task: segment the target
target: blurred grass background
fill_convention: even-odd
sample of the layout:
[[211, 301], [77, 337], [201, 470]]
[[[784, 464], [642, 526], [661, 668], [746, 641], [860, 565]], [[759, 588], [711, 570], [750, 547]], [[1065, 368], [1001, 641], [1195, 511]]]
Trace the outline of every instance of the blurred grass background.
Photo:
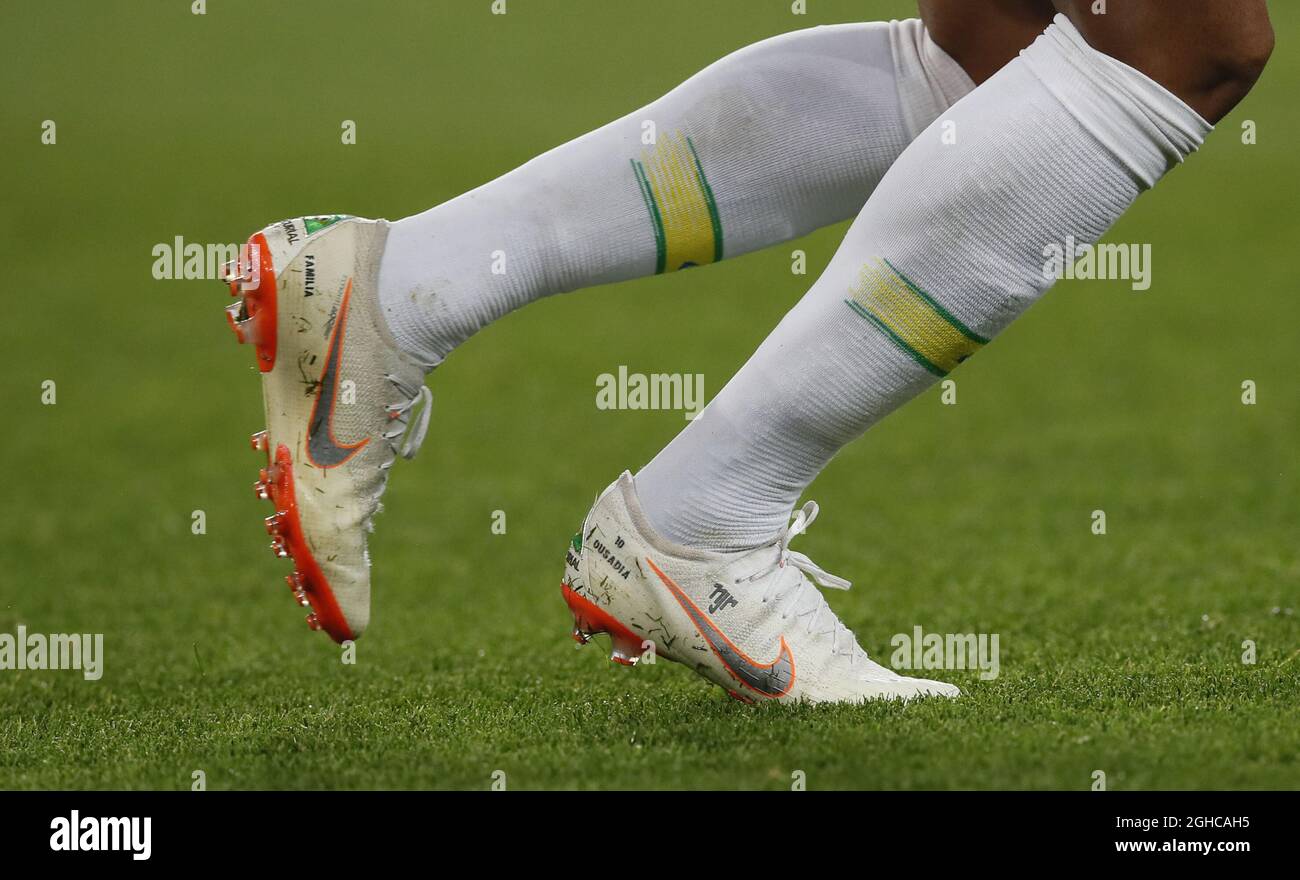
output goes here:
[[[92, 684], [73, 672], [0, 672], [0, 787], [187, 787], [198, 768], [212, 787], [486, 787], [499, 768], [513, 787], [788, 787], [792, 770], [806, 771], [809, 787], [1088, 787], [1099, 769], [1113, 787], [1296, 787], [1300, 650], [1295, 360], [1300, 331], [1293, 253], [1297, 232], [1295, 5], [1273, 4], [1279, 47], [1260, 85], [1196, 156], [1124, 216], [1108, 240], [1153, 244], [1155, 285], [1141, 294], [1121, 282], [1067, 282], [958, 373], [959, 405], [925, 394], [840, 455], [811, 491], [825, 514], [800, 549], [857, 585], [831, 602], [875, 656], [887, 658], [893, 632], [999, 632], [1003, 673], [994, 683], [952, 672], [969, 696], [951, 705], [745, 709], [671, 663], [624, 671], [572, 646], [557, 587], [565, 542], [599, 490], [623, 468], [644, 464], [683, 424], [680, 413], [597, 411], [594, 378], [624, 362], [633, 371], [703, 372], [712, 396], [831, 258], [843, 227], [708, 269], [557, 297], [507, 317], [470, 341], [433, 378], [435, 422], [420, 459], [399, 467], [375, 535], [375, 622], [349, 667], [326, 638], [308, 634], [280, 582], [285, 566], [266, 553], [247, 435], [261, 424], [252, 354], [231, 344], [218, 282], [153, 280], [153, 245], [173, 241], [236, 242], [272, 219], [326, 211], [399, 218], [453, 196], [653, 99], [728, 51], [799, 26], [914, 15], [910, 2], [815, 0], [801, 17], [785, 1], [509, 0], [507, 16], [490, 15], [490, 2], [209, 1], [202, 17], [181, 0], [13, 1], [2, 6], [0, 251], [9, 287], [0, 335], [5, 501], [0, 507], [0, 632], [104, 632], [105, 676]], [[791, 248], [809, 252], [810, 276], [790, 276]], [[1110, 533], [1091, 535], [1089, 513], [1105, 509]], [[357, 121], [357, 144], [339, 144], [343, 119]], [[43, 380], [57, 381], [57, 406], [40, 404]], [[1241, 405], [1244, 379], [1258, 383], [1258, 405]], [[192, 510], [206, 511], [207, 535], [190, 534]], [[1259, 663], [1240, 663], [1244, 639], [1258, 643]], [[507, 511], [508, 534], [489, 531], [495, 509]], [[57, 145], [41, 144], [42, 121], [56, 121]], [[1243, 121], [1258, 123], [1258, 144], [1241, 143]]]

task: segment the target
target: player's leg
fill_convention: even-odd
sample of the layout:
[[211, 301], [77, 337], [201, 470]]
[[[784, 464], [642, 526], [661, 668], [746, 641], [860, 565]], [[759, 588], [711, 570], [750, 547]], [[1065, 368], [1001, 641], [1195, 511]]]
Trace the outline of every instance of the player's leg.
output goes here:
[[1052, 0], [918, 0], [919, 15], [927, 31], [938, 45], [961, 66], [976, 84], [982, 83], [1015, 57], [1038, 36], [1051, 21], [1054, 11]]
[[835, 25], [795, 31], [748, 46], [711, 65], [653, 103], [547, 153], [469, 193], [392, 225], [380, 275], [380, 294], [386, 316], [403, 348], [426, 360], [439, 360], [480, 328], [516, 308], [549, 294], [710, 263], [782, 241], [854, 216], [890, 164], [920, 130], [973, 86], [963, 70], [932, 43], [918, 19], [905, 21]]
[[[824, 275], [700, 419], [685, 430], [640, 476], [642, 496], [654, 521], [682, 540], [735, 547], [751, 546], [777, 534], [802, 490], [835, 451], [999, 331], [1050, 286], [1041, 270], [1044, 244], [1072, 237], [1079, 243], [1095, 241], [1133, 200], [1198, 145], [1210, 126], [1187, 102], [1194, 99], [1217, 118], [1252, 84], [1271, 45], [1263, 0], [1242, 0], [1227, 19], [1213, 0], [1168, 6], [1155, 0], [1107, 5], [1128, 10], [1127, 19], [1088, 25], [1101, 40], [1168, 81], [1168, 89], [1140, 70], [1095, 48], [1064, 16], [1019, 57], [944, 114], [955, 142], [945, 143], [941, 126], [932, 126], [905, 151], [866, 206]], [[1142, 44], [1142, 37], [1165, 47], [1159, 64], [1120, 46], [1118, 33], [1129, 47]], [[908, 315], [887, 313], [901, 307], [920, 309], [912, 318], [940, 324], [896, 327]], [[895, 283], [926, 292], [885, 302]], [[1187, 43], [1185, 34], [1212, 29], [1217, 38]], [[1073, 15], [1088, 23], [1090, 3], [1079, 0]], [[858, 324], [845, 323], [845, 308], [860, 316]], [[940, 342], [916, 333], [945, 333]]]
[[973, 85], [958, 66], [930, 41], [918, 20], [813, 28], [767, 40], [727, 56], [650, 106], [555, 150], [458, 199], [396, 224], [341, 217], [301, 217], [272, 225], [253, 237], [259, 253], [232, 275], [232, 293], [241, 297], [228, 314], [241, 341], [254, 344], [262, 374], [267, 427], [255, 441], [271, 457], [257, 490], [276, 504], [267, 524], [276, 554], [292, 556], [297, 570], [289, 578], [299, 602], [312, 608], [309, 621], [339, 640], [359, 636], [369, 618], [370, 575], [366, 539], [394, 458], [416, 452], [429, 418], [423, 374], [478, 328], [539, 296], [597, 283], [717, 261], [853, 215], [909, 139]]
[[1112, 2], [1098, 8], [1086, 0], [1055, 0], [1056, 4], [1094, 48], [1138, 69], [1171, 91], [1214, 125], [1242, 100], [1260, 76], [1275, 44], [1265, 0], [1181, 0], [1176, 4], [1153, 2]]
[[[1240, 0], [1226, 19], [1212, 2], [1178, 3], [1131, 0], [1122, 6], [1146, 9], [1126, 22], [1126, 46], [1165, 41], [1171, 20], [1199, 16], [1197, 24], [1179, 21], [1177, 32], [1215, 33], [1214, 42], [1168, 44], [1158, 68], [1143, 51], [1126, 52], [1115, 25], [1087, 26], [1094, 38], [1129, 58], [1136, 67], [1101, 51], [1063, 15], [1015, 59], [966, 96], [908, 147], [878, 186], [823, 275], [705, 411], [638, 475], [621, 479], [599, 500], [583, 528], [599, 530], [603, 551], [583, 552], [566, 572], [584, 588], [598, 582], [605, 589], [569, 599], [581, 627], [654, 626], [692, 634], [684, 643], [709, 662], [695, 665], [718, 683], [756, 678], [761, 696], [843, 699], [845, 691], [869, 697], [893, 689], [834, 661], [845, 643], [817, 591], [784, 570], [816, 570], [788, 549], [788, 517], [801, 493], [837, 450], [978, 350], [1042, 295], [1052, 282], [1043, 267], [1046, 244], [1096, 241], [1134, 200], [1198, 147], [1211, 126], [1188, 101], [1217, 118], [1250, 88], [1271, 46], [1262, 0]], [[786, 639], [802, 638], [805, 658], [822, 650], [823, 671], [783, 692], [744, 657], [785, 657]], [[716, 630], [759, 634], [749, 653], [720, 647]], [[649, 576], [611, 577], [626, 560], [656, 560]], [[805, 614], [820, 641], [789, 623]], [[752, 590], [742, 572], [751, 571], [769, 589]], [[1069, 5], [1077, 19], [1091, 4]]]

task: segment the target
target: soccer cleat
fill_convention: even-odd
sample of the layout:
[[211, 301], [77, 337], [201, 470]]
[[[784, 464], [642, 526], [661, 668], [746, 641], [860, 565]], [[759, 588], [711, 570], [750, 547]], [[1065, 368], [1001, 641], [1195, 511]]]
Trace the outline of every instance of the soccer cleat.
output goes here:
[[237, 302], [226, 309], [227, 319], [239, 342], [252, 345], [261, 375], [266, 427], [249, 438], [253, 450], [266, 453], [267, 462], [253, 488], [258, 498], [272, 501], [276, 512], [264, 521], [274, 555], [293, 558], [295, 569], [287, 579], [297, 603], [309, 608], [308, 624], [340, 642], [359, 637], [370, 617], [370, 576], [367, 538], [395, 457], [413, 457], [428, 430], [431, 396], [422, 380], [434, 365], [421, 363], [400, 352], [379, 309], [376, 281], [388, 223], [337, 215], [292, 219], [271, 225], [252, 236], [223, 274]]
[[818, 513], [813, 501], [798, 512], [779, 540], [754, 550], [737, 553], [719, 553], [682, 547], [657, 534], [640, 509], [632, 476], [625, 472], [597, 501], [569, 548], [561, 590], [575, 620], [574, 638], [581, 646], [601, 631], [612, 638], [612, 661], [633, 666], [646, 652], [684, 664], [744, 702], [860, 702], [877, 699], [907, 699], [928, 695], [956, 697], [960, 690], [946, 683], [904, 677], [873, 662], [831, 610], [810, 577], [823, 587], [848, 589], [849, 583], [820, 569], [807, 556], [789, 549], [789, 541], [806, 530]]

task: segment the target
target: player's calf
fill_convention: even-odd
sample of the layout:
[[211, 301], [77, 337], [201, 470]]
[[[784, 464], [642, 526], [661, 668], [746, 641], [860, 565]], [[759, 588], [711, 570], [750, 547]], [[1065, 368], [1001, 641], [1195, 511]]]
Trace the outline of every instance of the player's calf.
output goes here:
[[1153, 0], [1132, 0], [1100, 6], [1093, 0], [1055, 0], [1058, 9], [1068, 16], [1092, 47], [1139, 70], [1171, 91], [1211, 123], [1217, 123], [1241, 101], [1258, 80], [1272, 52], [1275, 38], [1264, 0], [1181, 0], [1177, 4]]

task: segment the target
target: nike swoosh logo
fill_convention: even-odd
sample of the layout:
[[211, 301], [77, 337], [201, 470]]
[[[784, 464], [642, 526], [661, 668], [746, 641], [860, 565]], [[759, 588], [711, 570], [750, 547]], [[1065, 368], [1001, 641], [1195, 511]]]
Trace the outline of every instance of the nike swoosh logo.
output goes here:
[[339, 364], [341, 360], [352, 282], [349, 277], [338, 312], [327, 351], [325, 364], [319, 379], [317, 396], [309, 422], [308, 431], [308, 455], [312, 462], [322, 468], [334, 468], [346, 462], [369, 441], [369, 437], [355, 444], [340, 444], [333, 436], [333, 419], [336, 402]]
[[710, 619], [678, 586], [647, 557], [646, 561], [693, 622], [697, 629], [726, 668], [741, 684], [764, 697], [773, 698], [781, 697], [790, 691], [795, 681], [794, 657], [783, 635], [780, 639], [780, 646], [776, 659], [766, 664], [755, 661], [734, 645]]

